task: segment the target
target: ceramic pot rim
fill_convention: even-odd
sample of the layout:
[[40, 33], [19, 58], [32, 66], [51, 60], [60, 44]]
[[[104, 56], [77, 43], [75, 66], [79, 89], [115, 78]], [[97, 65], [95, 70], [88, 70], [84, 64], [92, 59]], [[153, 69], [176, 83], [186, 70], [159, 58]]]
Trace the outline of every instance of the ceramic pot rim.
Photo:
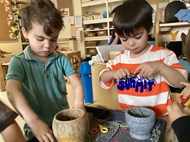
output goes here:
[[144, 119], [152, 117], [155, 117], [155, 112], [152, 110], [148, 108], [144, 107], [140, 107], [138, 108], [146, 110], [152, 113], [151, 115], [144, 117], [136, 117], [132, 115], [131, 115], [128, 113], [130, 109], [139, 109], [136, 107], [132, 107], [134, 108], [128, 108], [125, 112], [125, 114], [129, 115], [129, 116], [137, 119], [137, 118], [141, 119], [145, 118]]
[[[73, 121], [76, 121], [82, 118], [83, 116], [84, 118], [85, 112], [83, 109], [64, 109], [66, 110], [62, 110], [55, 114], [54, 119], [55, 120], [60, 122], [69, 123]], [[77, 118], [72, 120], [66, 121], [64, 121], [57, 119], [57, 116], [62, 113], [69, 112], [70, 111], [80, 111], [81, 112], [81, 116], [80, 116]]]

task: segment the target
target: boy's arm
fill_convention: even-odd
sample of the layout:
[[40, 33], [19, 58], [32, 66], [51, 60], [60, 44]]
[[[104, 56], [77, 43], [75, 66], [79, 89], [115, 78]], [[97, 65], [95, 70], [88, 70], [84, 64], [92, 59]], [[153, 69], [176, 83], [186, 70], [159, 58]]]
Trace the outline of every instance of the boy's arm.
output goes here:
[[6, 85], [6, 89], [8, 97], [9, 100], [15, 109], [21, 116], [27, 124], [28, 124], [36, 138], [40, 141], [42, 141], [42, 138], [45, 142], [48, 138], [51, 142], [53, 142], [55, 141], [55, 137], [54, 137], [52, 132], [46, 123], [43, 122], [34, 112], [29, 105], [27, 101], [23, 95], [22, 93], [21, 84], [19, 81], [15, 80], [7, 80]]
[[36, 119], [40, 119], [38, 117], [33, 111], [29, 105], [27, 101], [23, 95], [22, 94], [21, 83], [19, 81], [15, 80], [8, 80], [6, 83], [6, 89], [8, 98], [11, 103], [16, 110], [23, 118], [26, 122], [26, 123], [30, 123], [32, 121]]
[[75, 97], [74, 108], [84, 108], [84, 92], [83, 87], [81, 81], [76, 73], [73, 74], [69, 76], [68, 77], [69, 80], [73, 90]]
[[108, 82], [114, 79], [118, 80], [124, 78], [128, 77], [129, 79], [131, 76], [131, 75], [130, 71], [126, 68], [121, 68], [117, 70], [106, 70], [102, 72], [100, 72], [100, 80], [104, 82]]
[[[183, 75], [177, 70], [173, 68], [172, 68], [169, 66], [165, 64], [161, 63], [160, 68], [160, 74], [162, 74], [170, 84], [171, 85], [174, 87], [178, 88], [182, 88], [185, 86], [179, 82], [187, 82], [187, 80], [184, 75]], [[187, 74], [186, 75], [187, 77]]]
[[139, 75], [145, 77], [145, 78], [149, 78], [150, 76], [155, 74], [158, 73], [165, 78], [165, 79], [169, 84], [170, 85], [177, 88], [181, 88], [185, 86], [179, 82], [187, 82], [187, 78], [186, 80], [187, 75], [187, 71], [184, 70], [183, 72], [184, 72], [183, 74], [175, 68], [172, 67], [167, 65], [167, 64], [160, 62], [152, 61], [154, 62], [146, 62], [141, 64], [135, 69], [135, 73], [138, 72], [139, 72]]
[[109, 70], [104, 71], [101, 75], [100, 73], [100, 80], [104, 82], [108, 82], [112, 80], [113, 78], [113, 71]]

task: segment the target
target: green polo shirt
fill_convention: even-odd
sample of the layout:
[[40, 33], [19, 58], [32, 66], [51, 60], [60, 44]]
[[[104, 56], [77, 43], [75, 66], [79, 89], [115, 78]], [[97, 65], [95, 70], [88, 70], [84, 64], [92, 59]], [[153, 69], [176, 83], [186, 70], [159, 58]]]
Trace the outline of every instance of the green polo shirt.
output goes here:
[[29, 104], [35, 113], [50, 126], [52, 122], [54, 115], [61, 110], [65, 109], [69, 107], [66, 95], [67, 95], [66, 84], [64, 76], [69, 76], [75, 72], [74, 68], [68, 59], [65, 55], [61, 53], [56, 51], [52, 53], [49, 57], [48, 61], [43, 65], [33, 54], [30, 49], [28, 45], [22, 53], [16, 56], [11, 59], [7, 75], [6, 76], [6, 80], [19, 80], [22, 84], [22, 88], [23, 94], [27, 100]]

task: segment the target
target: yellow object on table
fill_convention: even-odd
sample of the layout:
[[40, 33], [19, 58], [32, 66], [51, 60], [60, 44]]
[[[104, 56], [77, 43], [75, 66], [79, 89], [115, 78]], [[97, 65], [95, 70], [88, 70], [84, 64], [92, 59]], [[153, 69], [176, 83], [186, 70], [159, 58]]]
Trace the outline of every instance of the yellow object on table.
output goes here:
[[190, 106], [190, 99], [184, 104], [185, 108]]
[[101, 124], [98, 125], [101, 132], [103, 133], [107, 133], [108, 132], [108, 128], [103, 126], [104, 125], [99, 125]]

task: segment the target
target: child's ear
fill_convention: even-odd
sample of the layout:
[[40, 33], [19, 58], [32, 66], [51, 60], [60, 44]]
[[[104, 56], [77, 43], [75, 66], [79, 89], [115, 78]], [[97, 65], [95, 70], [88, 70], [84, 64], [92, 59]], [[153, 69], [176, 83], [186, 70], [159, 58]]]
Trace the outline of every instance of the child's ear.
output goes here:
[[28, 38], [28, 33], [25, 29], [25, 28], [21, 27], [23, 28], [21, 30], [23, 35], [27, 40]]

